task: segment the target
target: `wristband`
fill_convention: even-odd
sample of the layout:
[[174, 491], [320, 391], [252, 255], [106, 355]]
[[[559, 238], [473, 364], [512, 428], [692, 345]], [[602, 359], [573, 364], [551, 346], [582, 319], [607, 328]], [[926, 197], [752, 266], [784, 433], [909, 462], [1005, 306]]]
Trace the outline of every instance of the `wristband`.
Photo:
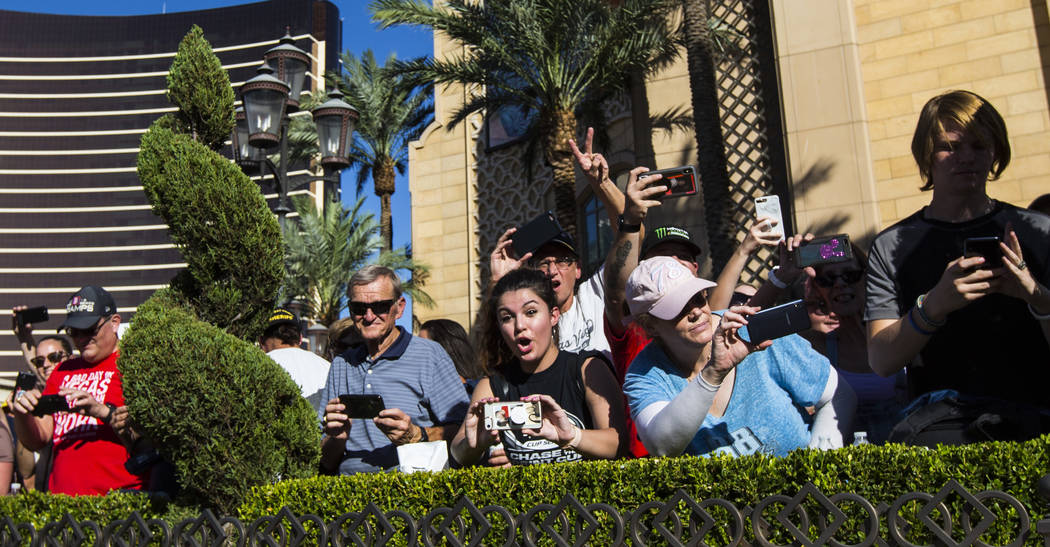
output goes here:
[[1036, 319], [1041, 321], [1050, 319], [1050, 313], [1046, 314], [1041, 314], [1037, 312], [1031, 304], [1028, 304], [1028, 308], [1032, 316]]
[[776, 266], [769, 272], [767, 278], [769, 282], [779, 289], [786, 289], [788, 285], [779, 279], [775, 274], [779, 270], [780, 266]]
[[421, 426], [417, 426], [420, 430], [420, 440], [416, 442], [429, 442], [429, 437], [426, 428]]
[[106, 424], [110, 424], [116, 407], [113, 403], [105, 403], [105, 405], [109, 410], [108, 414], [101, 421]]
[[912, 316], [911, 310], [909, 310], [907, 314], [908, 321], [913, 329], [919, 333], [926, 336], [932, 336], [935, 332], [927, 331], [919, 327], [919, 326]]
[[946, 319], [940, 322], [936, 322], [930, 319], [924, 311], [923, 307], [927, 294], [926, 292], [918, 296], [916, 300], [916, 304], [915, 308], [918, 312], [921, 319], [930, 326], [935, 328], [939, 328], [945, 325]]
[[580, 428], [574, 426], [574, 437], [562, 448], [567, 447], [577, 451], [579, 446], [582, 439], [582, 432]]
[[702, 374], [701, 372], [698, 376], [699, 385], [705, 390], [713, 393], [719, 390], [721, 384], [715, 385], [710, 383], [703, 378]]

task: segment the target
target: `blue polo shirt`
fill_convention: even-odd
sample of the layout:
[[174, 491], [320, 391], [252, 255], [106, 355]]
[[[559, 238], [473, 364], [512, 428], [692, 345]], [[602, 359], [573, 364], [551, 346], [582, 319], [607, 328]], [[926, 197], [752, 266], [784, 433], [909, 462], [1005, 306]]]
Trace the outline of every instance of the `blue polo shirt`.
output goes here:
[[[462, 422], [469, 405], [469, 398], [451, 359], [440, 345], [432, 341], [411, 335], [398, 326], [399, 336], [392, 346], [374, 360], [369, 358], [367, 348], [363, 345], [347, 351], [333, 360], [322, 395], [323, 404], [342, 394], [377, 394], [382, 396], [386, 408], [397, 408], [409, 415], [413, 423], [421, 427]], [[345, 475], [386, 470], [399, 465], [396, 448], [372, 420], [353, 419], [343, 460], [338, 471]], [[323, 424], [324, 412], [323, 405], [317, 415]]]

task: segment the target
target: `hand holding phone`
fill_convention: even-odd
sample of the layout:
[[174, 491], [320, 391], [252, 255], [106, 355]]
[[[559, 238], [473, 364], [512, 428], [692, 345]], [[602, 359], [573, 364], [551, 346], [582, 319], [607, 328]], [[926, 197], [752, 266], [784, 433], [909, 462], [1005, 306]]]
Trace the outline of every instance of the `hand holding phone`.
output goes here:
[[516, 230], [512, 237], [511, 247], [519, 258], [530, 252], [534, 252], [563, 231], [552, 211], [547, 211], [533, 219]]
[[850, 261], [853, 257], [852, 250], [848, 234], [839, 234], [832, 236], [817, 238], [804, 243], [794, 251], [794, 262], [799, 269], [810, 266]]
[[771, 226], [769, 230], [779, 234], [781, 242], [785, 240], [785, 232], [782, 212], [780, 204], [779, 196], [775, 195], [759, 196], [755, 200], [755, 211], [756, 219], [767, 218], [771, 220]]
[[16, 319], [19, 326], [24, 326], [28, 324], [34, 324], [46, 322], [49, 318], [49, 313], [46, 306], [38, 306], [36, 307], [23, 309], [15, 312]]
[[696, 194], [697, 192], [697, 173], [695, 167], [691, 165], [687, 165], [661, 170], [649, 171], [639, 176], [642, 178], [647, 178], [657, 174], [662, 175], [662, 179], [654, 182], [650, 185], [646, 185], [646, 188], [653, 186], [667, 186], [667, 192], [652, 199], [663, 199], [683, 197]]
[[40, 417], [53, 414], [57, 412], [68, 412], [71, 410], [66, 396], [53, 394], [43, 395], [39, 398], [37, 403], [32, 412], [33, 416]]
[[811, 327], [811, 322], [805, 304], [801, 299], [764, 310], [747, 317], [748, 324], [738, 329], [737, 333], [740, 338], [748, 343], [755, 344], [804, 331]]
[[381, 411], [386, 408], [383, 400], [381, 396], [377, 394], [341, 394], [338, 399], [345, 407], [344, 414], [351, 418], [364, 419], [369, 419], [377, 417]]
[[964, 249], [963, 253], [964, 257], [968, 257], [981, 256], [985, 258], [985, 264], [981, 267], [988, 268], [997, 268], [1002, 266], [1003, 253], [999, 245], [1001, 239], [997, 236], [990, 236], [988, 237], [981, 237], [967, 238], [964, 242]]
[[22, 371], [18, 373], [16, 381], [16, 389], [24, 391], [30, 390], [36, 387], [37, 380], [37, 376], [31, 372]]

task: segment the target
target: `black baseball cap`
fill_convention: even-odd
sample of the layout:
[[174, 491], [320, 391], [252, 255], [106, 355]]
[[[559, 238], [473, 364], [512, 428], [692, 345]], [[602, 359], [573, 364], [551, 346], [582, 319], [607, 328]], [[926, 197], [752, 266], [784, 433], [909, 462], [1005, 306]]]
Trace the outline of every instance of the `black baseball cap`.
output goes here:
[[284, 324], [290, 324], [301, 328], [301, 323], [299, 318], [296, 314], [285, 308], [276, 308], [269, 316], [265, 330], [267, 331], [276, 326]]
[[563, 231], [544, 243], [544, 245], [553, 244], [561, 246], [570, 251], [573, 255], [578, 256], [575, 246], [574, 240], [568, 232]]
[[701, 254], [701, 249], [693, 240], [689, 232], [682, 228], [675, 226], [662, 226], [649, 231], [643, 242], [641, 249], [640, 257], [645, 258], [648, 252], [658, 245], [667, 242], [678, 242], [686, 245], [692, 250], [694, 257]]
[[101, 318], [111, 316], [118, 311], [114, 300], [110, 293], [100, 286], [85, 286], [71, 296], [66, 306], [66, 320], [59, 326], [58, 331], [69, 328], [80, 329], [87, 329], [95, 326]]

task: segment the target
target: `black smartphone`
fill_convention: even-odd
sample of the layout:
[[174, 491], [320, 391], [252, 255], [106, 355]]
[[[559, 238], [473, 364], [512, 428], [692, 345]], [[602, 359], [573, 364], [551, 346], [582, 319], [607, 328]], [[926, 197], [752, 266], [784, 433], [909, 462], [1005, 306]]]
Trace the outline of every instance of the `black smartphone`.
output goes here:
[[41, 323], [46, 322], [49, 318], [49, 313], [46, 306], [36, 306], [38, 307], [27, 308], [16, 313], [17, 319], [20, 325]]
[[968, 238], [964, 240], [963, 253], [964, 257], [981, 256], [985, 258], [985, 263], [982, 267], [993, 268], [997, 268], [1002, 266], [1002, 251], [999, 245], [1001, 239], [997, 236], [991, 236], [989, 237], [980, 237]]
[[852, 251], [848, 234], [839, 234], [835, 235], [817, 238], [800, 246], [793, 251], [794, 260], [797, 267], [802, 268], [809, 266], [849, 261], [853, 258]]
[[342, 404], [346, 407], [344, 411], [350, 418], [355, 418], [364, 419], [377, 417], [381, 411], [386, 408], [381, 396], [377, 394], [366, 394], [362, 395], [352, 394], [341, 394], [338, 398]]
[[36, 387], [37, 377], [34, 373], [22, 371], [18, 373], [16, 380], [16, 389], [27, 391]]
[[37, 404], [31, 413], [35, 416], [40, 417], [58, 412], [66, 412], [70, 411], [67, 399], [62, 395], [52, 394], [50, 395], [44, 395], [40, 397]]
[[512, 246], [517, 257], [521, 257], [528, 253], [536, 250], [562, 232], [562, 228], [551, 211], [547, 211], [518, 228], [512, 237]]
[[694, 166], [690, 165], [686, 165], [662, 170], [648, 171], [640, 176], [647, 177], [657, 174], [662, 174], [662, 179], [646, 185], [646, 187], [655, 186], [666, 186], [669, 190], [664, 194], [657, 197], [661, 199], [683, 197], [696, 194], [697, 190], [696, 170]]
[[801, 299], [764, 310], [747, 317], [748, 324], [737, 331], [740, 338], [750, 343], [756, 344], [765, 341], [804, 331], [810, 328], [811, 322], [805, 304]]

